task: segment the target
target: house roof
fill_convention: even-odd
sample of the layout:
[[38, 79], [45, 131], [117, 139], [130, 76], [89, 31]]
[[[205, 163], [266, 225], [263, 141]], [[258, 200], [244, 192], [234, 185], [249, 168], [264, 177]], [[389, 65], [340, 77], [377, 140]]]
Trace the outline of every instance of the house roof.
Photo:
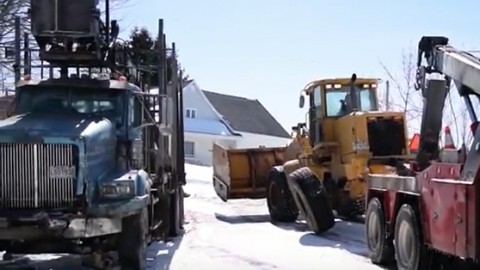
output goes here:
[[236, 131], [254, 133], [279, 137], [290, 138], [289, 134], [271, 114], [266, 109], [258, 100], [253, 100], [241, 97], [222, 94], [203, 90], [204, 95], [212, 105]]
[[228, 136], [234, 136], [227, 126], [223, 123], [217, 120], [212, 120], [194, 119], [184, 118], [184, 132], [200, 133], [213, 135]]

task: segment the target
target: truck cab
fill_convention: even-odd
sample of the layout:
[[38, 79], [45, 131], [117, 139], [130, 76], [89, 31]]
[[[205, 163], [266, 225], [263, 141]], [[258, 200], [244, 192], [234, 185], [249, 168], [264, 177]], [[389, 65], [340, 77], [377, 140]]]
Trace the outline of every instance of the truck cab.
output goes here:
[[[152, 55], [158, 55], [158, 65], [145, 67], [129, 58], [127, 45], [117, 40], [119, 27], [116, 21], [103, 22], [99, 15], [98, 1], [91, 0], [72, 3], [65, 1], [31, 0], [31, 33], [36, 41], [38, 49], [29, 48], [28, 38], [21, 47], [21, 25], [19, 16], [15, 20], [15, 69], [16, 84], [14, 104], [0, 123], [0, 250], [6, 250], [5, 254], [80, 253], [106, 259], [112, 251], [117, 253], [120, 267], [130, 269], [145, 269], [147, 245], [160, 237], [165, 240], [183, 233], [183, 188], [185, 181], [183, 148], [182, 85], [173, 42], [168, 50], [163, 42]], [[156, 92], [151, 90], [148, 79], [158, 76]], [[32, 51], [38, 52], [40, 66], [32, 65]], [[159, 20], [159, 39], [164, 41], [163, 20]], [[109, 0], [105, 1], [106, 19], [109, 15]], [[77, 16], [75, 20], [65, 20], [70, 16]], [[104, 264], [93, 266], [105, 270]], [[60, 71], [60, 76], [53, 76], [56, 70]], [[43, 74], [45, 69], [50, 71], [48, 75]]]
[[[141, 129], [134, 131], [135, 126], [141, 125], [141, 110], [135, 107], [135, 94], [139, 88], [125, 82], [112, 80], [85, 79], [53, 79], [38, 81], [33, 80], [28, 76], [24, 76], [17, 89], [15, 114], [0, 122], [0, 150], [2, 154], [3, 175], [2, 180], [1, 201], [4, 206], [48, 210], [84, 205], [88, 205], [87, 213], [108, 214], [110, 210], [102, 209], [100, 202], [107, 200], [133, 199], [137, 196], [138, 202], [146, 203], [146, 198], [141, 197], [148, 193], [146, 175], [137, 170], [142, 167], [141, 161], [132, 161], [127, 158], [128, 153], [134, 151], [132, 141], [141, 139]], [[25, 194], [24, 189], [33, 191]], [[128, 203], [123, 207], [132, 207]]]

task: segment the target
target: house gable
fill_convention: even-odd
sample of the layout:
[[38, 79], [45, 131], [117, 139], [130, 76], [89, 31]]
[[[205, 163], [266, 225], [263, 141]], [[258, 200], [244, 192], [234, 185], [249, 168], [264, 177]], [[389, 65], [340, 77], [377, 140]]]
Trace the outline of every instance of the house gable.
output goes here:
[[196, 81], [190, 81], [183, 89], [183, 105], [184, 127], [185, 132], [200, 133], [205, 134], [229, 136], [238, 136], [239, 134], [234, 131], [221, 117], [211, 104], [204, 94], [195, 82]]
[[[183, 89], [183, 99], [184, 117], [190, 119], [215, 120], [219, 120], [218, 116], [213, 109], [211, 105], [205, 97], [200, 89], [193, 80], [187, 85]], [[194, 117], [191, 115], [194, 114]]]
[[235, 130], [241, 132], [246, 132], [285, 138], [290, 138], [290, 135], [280, 124], [267, 110], [258, 100], [253, 100], [241, 97], [221, 94], [204, 90], [203, 93], [215, 110], [224, 117], [224, 120]]

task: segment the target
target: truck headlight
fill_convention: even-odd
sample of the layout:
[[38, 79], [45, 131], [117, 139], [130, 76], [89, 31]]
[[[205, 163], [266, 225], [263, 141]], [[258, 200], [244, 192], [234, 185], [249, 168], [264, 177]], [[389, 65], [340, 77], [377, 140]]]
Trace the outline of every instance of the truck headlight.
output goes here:
[[127, 197], [134, 196], [135, 194], [135, 182], [133, 181], [112, 181], [114, 182], [110, 182], [102, 184], [100, 188], [100, 193], [102, 197], [112, 198]]

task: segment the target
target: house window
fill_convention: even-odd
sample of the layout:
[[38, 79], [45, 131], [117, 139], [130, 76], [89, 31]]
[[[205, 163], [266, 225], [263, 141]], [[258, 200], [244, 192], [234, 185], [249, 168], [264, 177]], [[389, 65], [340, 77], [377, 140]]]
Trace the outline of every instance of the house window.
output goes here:
[[184, 152], [186, 157], [194, 157], [195, 155], [195, 143], [190, 141], [185, 141], [184, 144]]
[[195, 109], [191, 109], [187, 108], [186, 111], [186, 117], [189, 118], [196, 118], [196, 111]]

